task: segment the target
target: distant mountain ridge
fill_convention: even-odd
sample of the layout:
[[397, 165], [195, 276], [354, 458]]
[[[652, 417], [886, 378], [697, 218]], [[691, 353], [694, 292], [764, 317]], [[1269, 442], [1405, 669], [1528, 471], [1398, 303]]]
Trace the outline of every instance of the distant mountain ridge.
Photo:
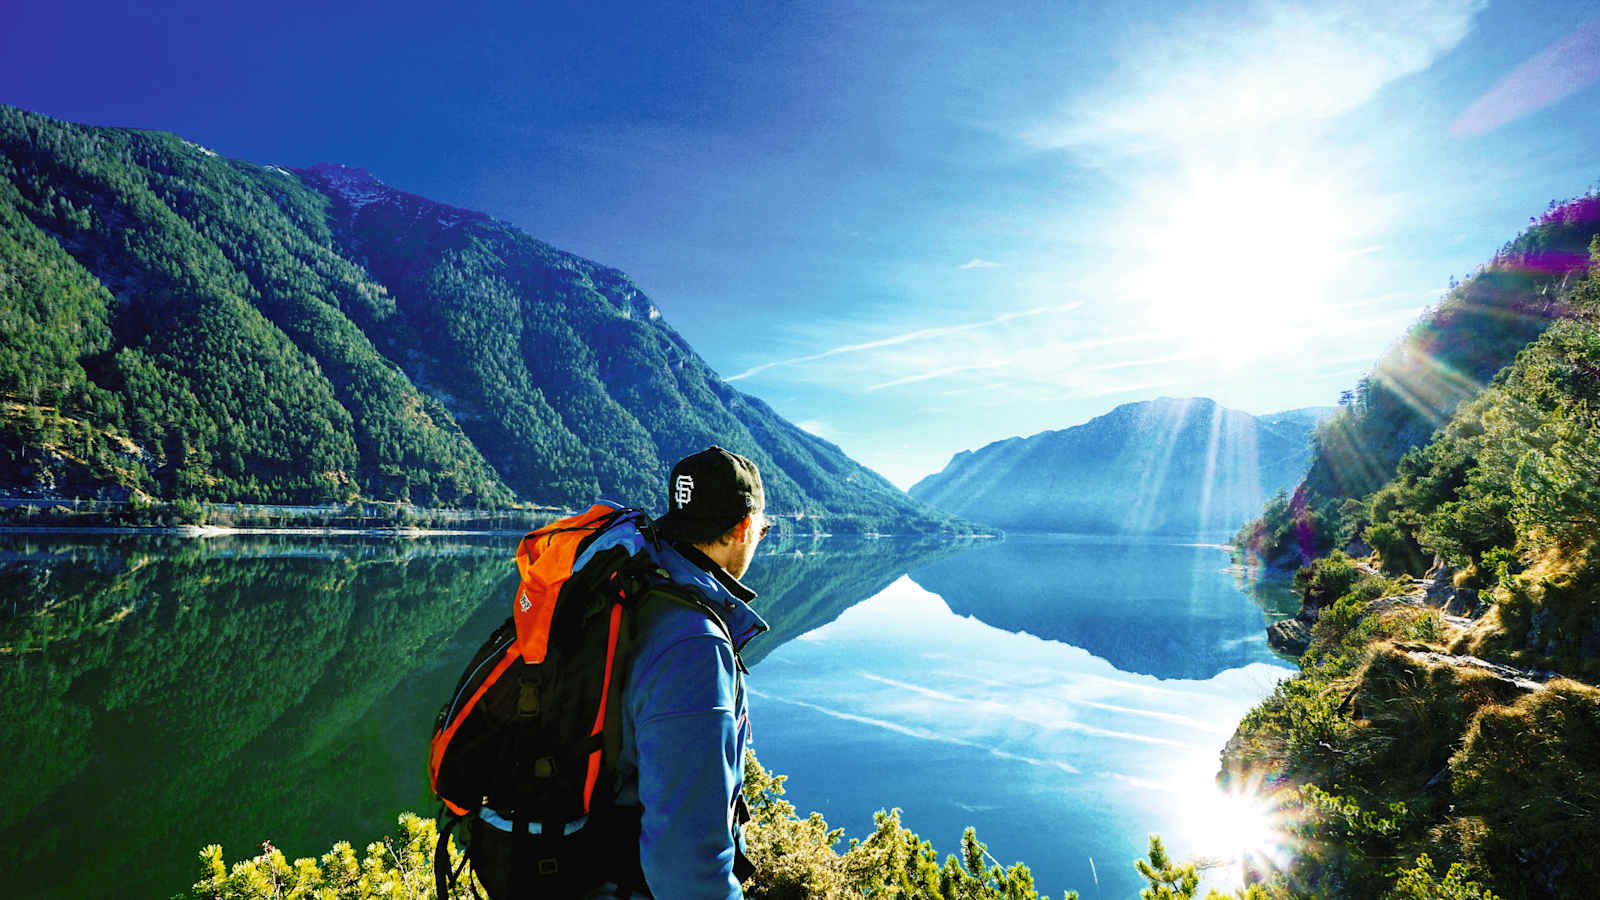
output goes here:
[[580, 506], [600, 496], [656, 509], [671, 461], [714, 442], [752, 456], [762, 468], [772, 511], [802, 531], [960, 531], [964, 524], [911, 500], [883, 478], [720, 379], [623, 273], [556, 249], [490, 217], [396, 190], [357, 168], [326, 164], [296, 171], [232, 160], [171, 134], [75, 125], [0, 106], [0, 379], [0, 492], [265, 503], [342, 501], [359, 497], [433, 505], [492, 506], [519, 499], [557, 506]]
[[1222, 407], [1210, 399], [1159, 399], [1122, 405], [1082, 425], [1003, 440], [955, 455], [945, 469], [912, 485], [911, 496], [965, 519], [1020, 532], [1193, 533], [1235, 529], [1278, 490], [1290, 488], [1303, 475], [1309, 459], [1308, 440], [1316, 421], [1332, 410], [1314, 407], [1259, 417]]

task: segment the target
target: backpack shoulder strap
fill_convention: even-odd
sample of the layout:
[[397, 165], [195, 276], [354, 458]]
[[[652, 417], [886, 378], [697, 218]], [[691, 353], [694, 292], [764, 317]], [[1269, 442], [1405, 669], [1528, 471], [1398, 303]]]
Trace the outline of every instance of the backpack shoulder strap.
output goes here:
[[742, 672], [747, 672], [730, 629], [720, 612], [699, 591], [677, 584], [669, 579], [665, 570], [657, 568], [647, 574], [643, 584], [638, 586], [639, 593], [635, 599], [636, 606], [650, 599], [656, 599], [700, 612], [710, 620], [728, 643], [734, 654], [738, 669]]

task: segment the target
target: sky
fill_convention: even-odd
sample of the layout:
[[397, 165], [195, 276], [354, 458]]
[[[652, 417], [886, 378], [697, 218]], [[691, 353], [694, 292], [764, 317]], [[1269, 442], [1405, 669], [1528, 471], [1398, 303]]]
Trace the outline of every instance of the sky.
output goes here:
[[1419, 314], [1555, 201], [1584, 193], [1600, 180], [1600, 9], [1591, 2], [1444, 0], [1352, 2], [852, 3], [369, 2], [260, 4], [88, 2], [14, 4], [0, 33], [0, 101], [74, 122], [171, 130], [227, 156], [290, 167], [330, 160], [367, 169], [391, 186], [501, 218], [558, 247], [625, 271], [721, 376], [903, 487], [941, 469], [954, 453], [1009, 437], [1076, 425], [1127, 401], [1201, 395], [1253, 414], [1334, 403]]

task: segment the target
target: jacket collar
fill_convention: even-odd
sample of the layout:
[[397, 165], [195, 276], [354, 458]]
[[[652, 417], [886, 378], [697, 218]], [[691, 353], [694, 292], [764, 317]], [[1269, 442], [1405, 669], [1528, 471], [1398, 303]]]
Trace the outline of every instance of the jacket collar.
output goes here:
[[[750, 640], [770, 627], [748, 604], [758, 595], [693, 545], [675, 542], [664, 542], [663, 546], [668, 552], [663, 556], [676, 557], [663, 560], [674, 579], [685, 582], [700, 589], [728, 629], [733, 641], [735, 651], [741, 651]], [[682, 565], [673, 564], [681, 561]]]

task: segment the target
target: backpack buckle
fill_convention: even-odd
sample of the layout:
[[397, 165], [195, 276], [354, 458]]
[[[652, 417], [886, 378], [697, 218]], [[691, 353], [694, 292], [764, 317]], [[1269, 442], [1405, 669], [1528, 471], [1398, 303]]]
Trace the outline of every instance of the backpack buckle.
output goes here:
[[559, 869], [559, 860], [556, 858], [545, 858], [537, 860], [538, 874], [542, 877], [547, 877], [555, 875]]

